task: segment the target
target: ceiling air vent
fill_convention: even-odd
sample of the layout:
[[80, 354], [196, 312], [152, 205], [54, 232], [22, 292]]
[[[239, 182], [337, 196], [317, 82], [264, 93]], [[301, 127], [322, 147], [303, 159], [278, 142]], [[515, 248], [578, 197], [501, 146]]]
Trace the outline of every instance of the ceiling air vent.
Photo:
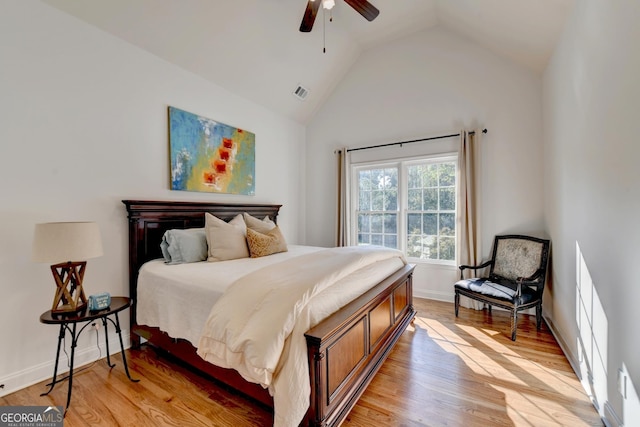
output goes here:
[[293, 93], [295, 97], [302, 101], [305, 100], [308, 95], [309, 91], [304, 87], [300, 85], [298, 85], [294, 91]]

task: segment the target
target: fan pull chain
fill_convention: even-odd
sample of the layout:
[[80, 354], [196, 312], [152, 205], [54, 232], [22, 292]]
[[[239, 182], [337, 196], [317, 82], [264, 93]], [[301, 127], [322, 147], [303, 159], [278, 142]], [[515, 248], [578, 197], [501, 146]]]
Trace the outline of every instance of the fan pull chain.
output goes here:
[[323, 12], [323, 53], [326, 53], [326, 22], [325, 9], [324, 7], [322, 8]]
[[[326, 10], [323, 6], [322, 11], [323, 9], [323, 53], [326, 53]], [[330, 18], [329, 17], [329, 22], [333, 22], [332, 11], [333, 10], [329, 10]]]

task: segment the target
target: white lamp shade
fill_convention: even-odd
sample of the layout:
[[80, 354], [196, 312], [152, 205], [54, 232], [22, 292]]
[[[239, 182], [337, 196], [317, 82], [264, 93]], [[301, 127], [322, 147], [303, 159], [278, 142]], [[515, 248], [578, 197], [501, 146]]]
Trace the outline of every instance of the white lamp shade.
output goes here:
[[33, 244], [32, 261], [39, 262], [59, 263], [71, 261], [84, 261], [87, 259], [101, 256], [103, 252], [100, 231], [96, 222], [59, 222], [55, 223], [48, 223], [36, 224]]

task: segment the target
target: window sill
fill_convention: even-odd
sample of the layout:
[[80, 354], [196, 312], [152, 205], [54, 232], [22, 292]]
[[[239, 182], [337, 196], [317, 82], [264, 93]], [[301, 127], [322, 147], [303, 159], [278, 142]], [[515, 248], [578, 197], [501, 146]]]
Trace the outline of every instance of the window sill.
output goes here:
[[430, 268], [446, 270], [454, 271], [458, 270], [457, 264], [453, 263], [448, 263], [422, 259], [418, 258], [407, 258], [407, 261], [412, 264], [418, 264]]

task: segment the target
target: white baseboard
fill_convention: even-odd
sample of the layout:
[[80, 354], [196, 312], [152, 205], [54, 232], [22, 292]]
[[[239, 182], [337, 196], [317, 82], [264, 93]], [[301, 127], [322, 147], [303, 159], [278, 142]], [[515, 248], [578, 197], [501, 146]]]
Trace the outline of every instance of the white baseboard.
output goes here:
[[[55, 358], [51, 360], [22, 370], [5, 376], [0, 378], [0, 384], [5, 385], [0, 390], [0, 397], [7, 395], [27, 387], [45, 380], [50, 380], [53, 374], [55, 363]], [[103, 334], [100, 334], [99, 343], [99, 348], [95, 343], [84, 349], [76, 348], [74, 359], [74, 371], [82, 366], [93, 362], [102, 358], [106, 358], [106, 348]], [[115, 355], [121, 352], [118, 334], [114, 331], [110, 331], [108, 336], [110, 355]], [[66, 373], [69, 371], [67, 355], [61, 350], [58, 366], [58, 375]], [[130, 347], [130, 334], [128, 330], [122, 330], [122, 337], [125, 350]], [[70, 351], [68, 347], [66, 350], [70, 358]], [[56, 349], [52, 348], [52, 354]], [[37, 405], [38, 401], [32, 404]], [[68, 344], [71, 339], [67, 339]], [[46, 391], [43, 387], [43, 392]]]
[[607, 400], [604, 405], [604, 412], [605, 416], [603, 420], [606, 427], [623, 427], [623, 423], [615, 412]]
[[570, 347], [568, 346], [550, 318], [544, 315], [544, 310], [543, 312], [543, 317], [552, 334], [558, 343], [565, 356], [569, 362], [577, 377], [582, 380], [581, 373], [579, 367], [579, 360], [577, 356], [570, 351]]

